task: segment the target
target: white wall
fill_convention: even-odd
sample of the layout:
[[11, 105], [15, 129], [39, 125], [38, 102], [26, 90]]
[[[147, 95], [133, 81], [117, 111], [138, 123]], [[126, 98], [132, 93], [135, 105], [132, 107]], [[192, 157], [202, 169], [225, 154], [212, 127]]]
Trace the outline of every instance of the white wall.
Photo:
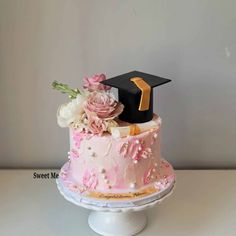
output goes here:
[[109, 77], [135, 69], [173, 79], [171, 83], [156, 89], [156, 109], [163, 119], [163, 127], [162, 154], [177, 167], [236, 167], [236, 40], [236, 2], [228, 0], [181, 0], [117, 1], [35, 0], [0, 0], [0, 105], [1, 109], [0, 128], [0, 167], [60, 167], [65, 160], [68, 149], [68, 130], [59, 128], [56, 123], [56, 112], [58, 105], [66, 101], [66, 97], [51, 89], [50, 84], [56, 79], [75, 87], [81, 85], [81, 77], [104, 71]]

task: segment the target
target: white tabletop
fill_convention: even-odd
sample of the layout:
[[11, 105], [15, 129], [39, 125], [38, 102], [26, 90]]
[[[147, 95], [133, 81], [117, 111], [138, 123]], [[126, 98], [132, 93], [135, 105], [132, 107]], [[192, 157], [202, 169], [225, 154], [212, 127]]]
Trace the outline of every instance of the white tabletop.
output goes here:
[[[220, 235], [231, 236], [236, 235], [236, 171], [230, 170], [182, 170], [176, 171], [177, 177], [177, 182], [176, 187], [172, 196], [153, 208], [148, 210], [148, 215], [149, 219], [147, 227], [138, 235], [142, 236], [152, 236], [156, 235], [165, 236], [197, 236], [215, 236]], [[66, 201], [59, 193], [56, 187], [55, 179], [33, 179], [33, 173], [49, 173], [54, 170], [0, 170], [0, 236], [40, 236], [44, 235], [51, 236], [77, 236], [98, 235], [91, 231], [87, 223], [87, 219], [89, 211], [76, 206], [71, 203]]]

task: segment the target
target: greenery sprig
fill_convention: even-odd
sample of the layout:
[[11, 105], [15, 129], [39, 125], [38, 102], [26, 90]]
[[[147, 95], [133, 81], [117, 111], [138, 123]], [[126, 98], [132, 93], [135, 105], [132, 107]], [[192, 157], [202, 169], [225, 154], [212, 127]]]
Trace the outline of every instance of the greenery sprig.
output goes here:
[[79, 89], [71, 89], [67, 84], [63, 84], [56, 81], [55, 80], [52, 84], [53, 89], [55, 89], [65, 94], [68, 94], [70, 99], [75, 99], [80, 92]]

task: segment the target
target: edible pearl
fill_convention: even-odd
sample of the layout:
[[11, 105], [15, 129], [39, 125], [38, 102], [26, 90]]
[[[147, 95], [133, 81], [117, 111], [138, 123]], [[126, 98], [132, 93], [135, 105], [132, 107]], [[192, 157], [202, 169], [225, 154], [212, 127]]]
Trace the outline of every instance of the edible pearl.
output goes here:
[[154, 135], [155, 140], [158, 136], [158, 134], [156, 132]]
[[154, 179], [154, 176], [152, 174], [151, 178]]
[[130, 183], [130, 188], [134, 188], [133, 189], [136, 187], [136, 183]]
[[136, 160], [134, 160], [134, 163], [137, 164], [139, 162]]
[[140, 147], [137, 149], [140, 151], [143, 149]]
[[135, 141], [137, 145], [138, 144], [141, 142], [138, 140]]
[[151, 170], [154, 172], [156, 172], [156, 169], [154, 168]]
[[159, 164], [155, 163], [153, 164], [156, 166]]

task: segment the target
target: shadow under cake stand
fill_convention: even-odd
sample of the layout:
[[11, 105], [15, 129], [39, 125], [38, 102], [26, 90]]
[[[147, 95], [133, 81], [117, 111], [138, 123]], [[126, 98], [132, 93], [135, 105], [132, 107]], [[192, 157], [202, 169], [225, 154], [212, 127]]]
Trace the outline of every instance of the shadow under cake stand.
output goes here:
[[[95, 198], [87, 197], [74, 192], [68, 189], [60, 178], [56, 180], [58, 189], [65, 199], [76, 205], [87, 209], [92, 210], [88, 218], [88, 223], [91, 229], [97, 233], [101, 235], [108, 236], [129, 236], [134, 235], [138, 233], [143, 230], [147, 223], [147, 216], [145, 210], [159, 203], [172, 194], [175, 182], [175, 178], [174, 171], [172, 167], [166, 160], [162, 160], [162, 171], [167, 168], [164, 167], [168, 165], [168, 171], [164, 174], [165, 178], [158, 183], [169, 183], [167, 184], [162, 184], [162, 188], [156, 192], [148, 195], [144, 197], [138, 197], [127, 200], [102, 200]], [[67, 162], [62, 169], [67, 167]], [[153, 186], [149, 185], [149, 187], [155, 187]], [[157, 189], [156, 183], [154, 184]]]

